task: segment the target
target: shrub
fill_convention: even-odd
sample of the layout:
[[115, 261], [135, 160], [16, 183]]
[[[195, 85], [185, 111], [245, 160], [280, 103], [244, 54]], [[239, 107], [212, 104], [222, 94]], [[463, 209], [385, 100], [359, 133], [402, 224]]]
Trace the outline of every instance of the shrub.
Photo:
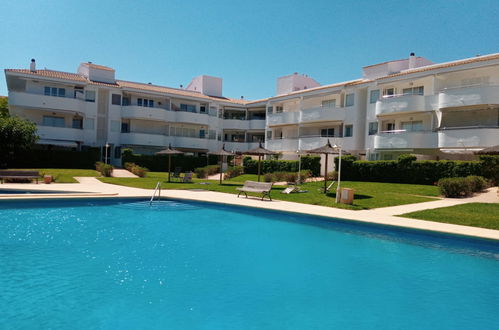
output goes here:
[[131, 172], [136, 175], [140, 177], [144, 177], [146, 176], [148, 171], [150, 171], [147, 168], [136, 165], [131, 168]]
[[300, 183], [301, 183], [305, 182], [308, 178], [312, 177], [312, 173], [311, 170], [303, 170], [301, 171], [300, 172]]
[[491, 180], [493, 184], [499, 184], [499, 155], [482, 155], [479, 157], [482, 170], [482, 175], [487, 178]]
[[411, 163], [417, 160], [417, 157], [415, 155], [407, 154], [403, 154], [399, 156], [397, 160], [400, 166], [407, 166], [411, 165]]
[[[262, 160], [261, 165], [261, 170], [263, 174], [267, 173], [282, 172], [298, 172], [299, 162], [298, 160], [293, 161], [291, 160]], [[301, 156], [301, 170], [310, 170], [314, 176], [318, 176], [320, 173], [320, 157], [312, 156]], [[244, 157], [243, 160], [244, 172], [248, 174], [257, 174], [258, 170], [258, 161], [253, 159], [250, 157]]]
[[112, 173], [113, 169], [113, 166], [109, 164], [106, 164], [102, 162], [96, 162], [95, 165], [97, 171], [101, 173], [104, 177], [110, 177]]
[[328, 172], [327, 175], [327, 180], [335, 180], [335, 182], [338, 178], [338, 172], [336, 171], [331, 171], [333, 172]]
[[242, 175], [244, 172], [244, 167], [242, 166], [236, 166], [228, 169], [225, 173], [225, 179], [228, 179], [236, 177]]
[[446, 197], [453, 197], [451, 198], [471, 196], [472, 192], [472, 187], [471, 180], [461, 177], [456, 177], [454, 178], [443, 178], [438, 181], [438, 185], [442, 194]]
[[272, 173], [265, 173], [263, 177], [265, 182], [273, 182], [274, 176]]
[[206, 166], [197, 168], [194, 169], [194, 173], [196, 174], [197, 178], [201, 178], [202, 179], [206, 178], [210, 175], [213, 175], [219, 173], [219, 165], [208, 165], [210, 166]]
[[480, 192], [484, 190], [484, 189], [488, 187], [487, 181], [482, 177], [480, 176], [468, 176], [466, 178], [471, 186], [472, 191], [475, 192]]
[[197, 178], [204, 179], [207, 177], [207, 171], [206, 167], [195, 168], [194, 173], [195, 173]]
[[129, 171], [131, 172], [132, 169], [135, 165], [136, 167], [136, 164], [131, 162], [125, 162], [124, 164], [124, 168]]

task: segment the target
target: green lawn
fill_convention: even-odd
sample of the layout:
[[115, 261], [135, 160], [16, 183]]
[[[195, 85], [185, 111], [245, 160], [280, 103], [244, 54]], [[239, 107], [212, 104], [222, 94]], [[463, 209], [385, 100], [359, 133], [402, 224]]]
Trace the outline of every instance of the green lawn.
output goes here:
[[410, 218], [462, 225], [486, 228], [499, 230], [499, 204], [485, 203], [468, 203], [454, 206], [420, 211], [400, 215], [400, 216]]
[[82, 169], [18, 169], [21, 170], [34, 170], [39, 171], [41, 176], [46, 175], [52, 175], [54, 179], [54, 182], [59, 183], [75, 183], [79, 182], [74, 179], [75, 176], [88, 177], [96, 177], [100, 176], [100, 173], [94, 170]]
[[[272, 198], [276, 199], [302, 203], [358, 210], [430, 201], [439, 195], [438, 188], [434, 186], [402, 184], [367, 182], [358, 182], [344, 181], [341, 186], [355, 189], [355, 199], [353, 205], [335, 204], [335, 192], [331, 192], [327, 194], [321, 193], [319, 189], [323, 187], [323, 182], [314, 182], [301, 185], [301, 190], [308, 190], [307, 193], [282, 194], [281, 192], [286, 186], [274, 186], [271, 193]], [[243, 182], [247, 180], [256, 180], [257, 175], [245, 175], [226, 181], [220, 186], [216, 180], [194, 179], [192, 183], [170, 183], [164, 182], [167, 177], [167, 173], [157, 172], [150, 172], [146, 178], [98, 178], [103, 182], [133, 187], [149, 189], [153, 189], [158, 181], [162, 182], [161, 188], [166, 189], [203, 189], [214, 191], [237, 194], [236, 187], [242, 186]], [[203, 182], [209, 182], [209, 184], [200, 184]]]

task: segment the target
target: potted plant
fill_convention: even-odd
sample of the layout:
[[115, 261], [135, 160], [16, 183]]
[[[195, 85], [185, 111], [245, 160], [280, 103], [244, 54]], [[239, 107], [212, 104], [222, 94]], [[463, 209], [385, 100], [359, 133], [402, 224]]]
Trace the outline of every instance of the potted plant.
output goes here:
[[52, 182], [53, 178], [51, 175], [44, 175], [44, 183], [46, 184], [50, 184]]

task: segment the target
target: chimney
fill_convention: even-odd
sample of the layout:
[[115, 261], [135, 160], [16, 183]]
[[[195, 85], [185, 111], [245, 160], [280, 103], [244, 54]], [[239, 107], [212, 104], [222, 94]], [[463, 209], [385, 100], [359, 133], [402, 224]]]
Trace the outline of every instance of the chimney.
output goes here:
[[411, 52], [409, 58], [409, 69], [412, 69], [416, 67], [416, 57], [414, 52]]
[[35, 59], [31, 59], [30, 67], [30, 71], [32, 72], [36, 72], [36, 63]]

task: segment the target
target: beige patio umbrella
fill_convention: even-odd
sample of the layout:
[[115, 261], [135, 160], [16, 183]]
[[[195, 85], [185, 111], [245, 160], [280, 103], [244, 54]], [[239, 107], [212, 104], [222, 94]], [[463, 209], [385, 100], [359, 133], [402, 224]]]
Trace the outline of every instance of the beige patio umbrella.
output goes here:
[[168, 147], [169, 148], [160, 151], [155, 154], [162, 155], [168, 155], [168, 182], [171, 182], [170, 178], [171, 174], [171, 156], [174, 155], [179, 154], [183, 154], [183, 152], [172, 148], [170, 143]]
[[222, 168], [222, 161], [224, 156], [229, 156], [236, 155], [233, 153], [225, 150], [225, 145], [224, 143], [222, 147], [219, 151], [213, 152], [208, 152], [208, 154], [214, 155], [218, 155], [220, 160], [220, 184], [222, 184], [223, 171]]
[[327, 193], [327, 177], [328, 159], [328, 155], [331, 154], [339, 154], [339, 149], [340, 148], [331, 146], [329, 139], [328, 138], [327, 144], [321, 147], [307, 151], [308, 153], [321, 154], [325, 154], [325, 160], [324, 181], [324, 193]]
[[269, 155], [273, 155], [277, 154], [277, 153], [270, 150], [266, 149], [262, 146], [262, 142], [260, 140], [259, 147], [243, 152], [242, 153], [246, 155], [257, 155], [258, 157], [258, 181], [260, 181], [261, 164], [261, 160], [262, 156]]

